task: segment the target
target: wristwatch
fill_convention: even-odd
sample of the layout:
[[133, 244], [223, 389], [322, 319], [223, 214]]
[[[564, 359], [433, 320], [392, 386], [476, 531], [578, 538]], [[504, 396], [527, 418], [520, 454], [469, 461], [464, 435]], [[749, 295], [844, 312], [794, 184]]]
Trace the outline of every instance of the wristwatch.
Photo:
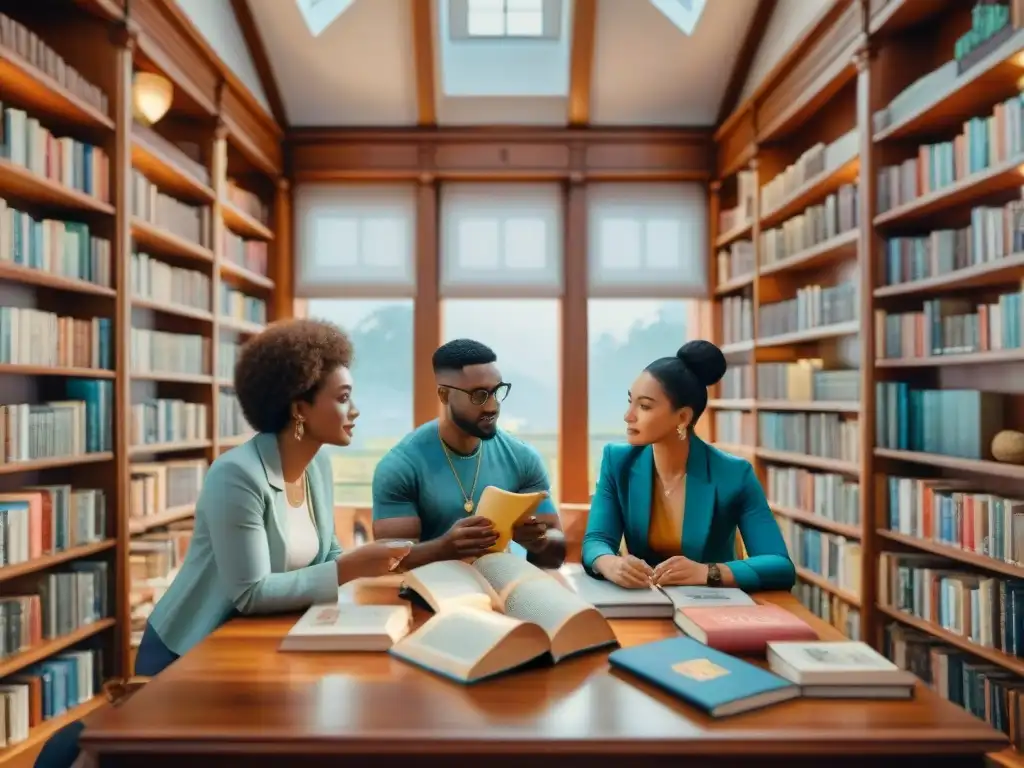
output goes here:
[[707, 579], [706, 580], [706, 585], [712, 587], [720, 587], [722, 584], [722, 578], [720, 569], [717, 564], [710, 564], [708, 567]]

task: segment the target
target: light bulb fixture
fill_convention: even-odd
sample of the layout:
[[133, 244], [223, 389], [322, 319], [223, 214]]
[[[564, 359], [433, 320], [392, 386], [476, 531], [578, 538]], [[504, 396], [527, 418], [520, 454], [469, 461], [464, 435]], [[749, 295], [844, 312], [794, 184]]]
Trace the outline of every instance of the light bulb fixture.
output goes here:
[[173, 86], [170, 80], [158, 74], [147, 72], [136, 72], [133, 77], [132, 96], [134, 117], [147, 125], [153, 125], [165, 116], [171, 105], [173, 94]]

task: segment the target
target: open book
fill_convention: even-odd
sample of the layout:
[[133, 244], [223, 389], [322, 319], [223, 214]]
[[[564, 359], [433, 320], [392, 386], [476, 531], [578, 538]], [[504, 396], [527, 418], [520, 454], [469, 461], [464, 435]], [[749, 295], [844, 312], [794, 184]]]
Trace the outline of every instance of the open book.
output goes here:
[[461, 682], [474, 682], [515, 668], [547, 654], [555, 663], [573, 654], [617, 643], [615, 635], [604, 617], [593, 607], [546, 572], [515, 555], [500, 552], [482, 556], [471, 564], [463, 561], [441, 561], [424, 565], [405, 574], [405, 585], [423, 599], [436, 614], [391, 649], [393, 655]]
[[509, 492], [493, 486], [486, 486], [481, 495], [476, 514], [491, 521], [498, 535], [496, 543], [490, 548], [489, 552], [503, 552], [511, 541], [513, 529], [533, 513], [547, 495], [541, 492], [523, 493]]
[[594, 606], [607, 618], [672, 618], [677, 610], [695, 607], [719, 607], [745, 605], [755, 605], [755, 601], [741, 590], [735, 588], [696, 586], [672, 586], [626, 589], [606, 580], [592, 577], [578, 564], [565, 564], [558, 572], [558, 576], [583, 599]]

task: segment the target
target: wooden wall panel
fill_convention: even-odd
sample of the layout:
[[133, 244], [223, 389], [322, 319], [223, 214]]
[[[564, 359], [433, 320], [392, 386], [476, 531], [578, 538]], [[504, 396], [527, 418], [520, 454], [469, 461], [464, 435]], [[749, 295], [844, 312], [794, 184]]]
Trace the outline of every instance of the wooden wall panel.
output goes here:
[[289, 170], [295, 180], [417, 179], [422, 177], [496, 179], [536, 178], [609, 179], [708, 179], [714, 170], [711, 130], [688, 129], [655, 131], [587, 129], [540, 130], [532, 128], [475, 129], [391, 130], [300, 129], [290, 132], [285, 154]]
[[741, 112], [736, 113], [715, 132], [716, 152], [716, 178], [725, 178], [746, 167], [756, 152], [756, 132], [755, 113], [752, 107]]
[[221, 107], [223, 119], [229, 130], [229, 139], [245, 156], [249, 161], [269, 175], [279, 175], [283, 170], [282, 134], [276, 124], [260, 119], [244, 102], [238, 92], [230, 88], [225, 88]]

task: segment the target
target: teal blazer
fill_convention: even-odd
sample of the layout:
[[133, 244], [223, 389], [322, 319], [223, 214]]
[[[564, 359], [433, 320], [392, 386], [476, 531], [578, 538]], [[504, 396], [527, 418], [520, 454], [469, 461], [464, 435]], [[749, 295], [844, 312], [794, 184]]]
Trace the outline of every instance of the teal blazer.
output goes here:
[[286, 504], [280, 456], [275, 434], [260, 434], [217, 458], [209, 468], [196, 506], [194, 534], [178, 574], [156, 605], [148, 622], [172, 653], [183, 655], [235, 613], [254, 614], [301, 610], [315, 603], [337, 601], [338, 585], [335, 560], [342, 552], [334, 532], [333, 483], [329, 457], [322, 450], [307, 468], [313, 511], [319, 536], [319, 549], [311, 566], [286, 572]]
[[[748, 462], [721, 451], [692, 436], [687, 468], [681, 554], [694, 562], [727, 564], [739, 587], [746, 591], [791, 589], [795, 582], [795, 570], [779, 528], [769, 508], [761, 486]], [[648, 540], [654, 478], [653, 448], [614, 444], [605, 446], [596, 492], [593, 497], [582, 547], [582, 558], [585, 568], [594, 576], [593, 566], [598, 556], [618, 554], [623, 535], [629, 552], [654, 566], [663, 559], [649, 549]], [[741, 533], [748, 556], [745, 560], [736, 560], [735, 536], [737, 528]]]

